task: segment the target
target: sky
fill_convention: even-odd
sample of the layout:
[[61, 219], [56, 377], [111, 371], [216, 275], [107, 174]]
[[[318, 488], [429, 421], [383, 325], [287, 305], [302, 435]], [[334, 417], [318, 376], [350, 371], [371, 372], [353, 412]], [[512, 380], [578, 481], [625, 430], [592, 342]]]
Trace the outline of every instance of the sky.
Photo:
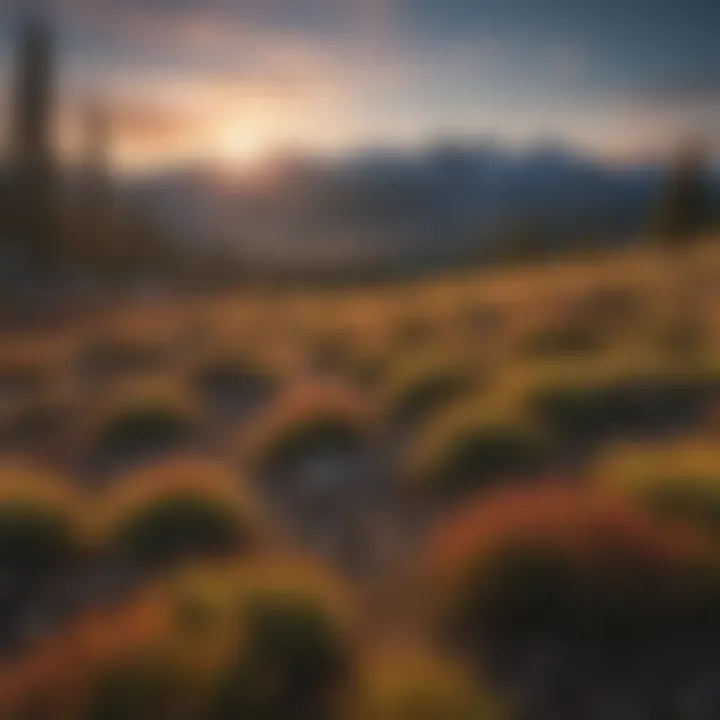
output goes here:
[[[100, 98], [112, 116], [114, 162], [126, 168], [157, 167], [199, 160], [235, 166], [254, 164], [275, 153], [298, 150], [339, 154], [367, 147], [407, 147], [453, 137], [490, 140], [514, 146], [541, 143], [563, 144], [617, 162], [668, 153], [687, 136], [698, 136], [714, 148], [720, 148], [720, 4], [709, 0], [356, 0], [34, 0], [38, 10], [55, 18], [58, 37], [60, 144], [68, 154], [81, 152], [83, 110], [91, 96]], [[11, 81], [13, 36], [19, 9], [27, 9], [29, 0], [0, 0], [0, 108], [6, 117]]]

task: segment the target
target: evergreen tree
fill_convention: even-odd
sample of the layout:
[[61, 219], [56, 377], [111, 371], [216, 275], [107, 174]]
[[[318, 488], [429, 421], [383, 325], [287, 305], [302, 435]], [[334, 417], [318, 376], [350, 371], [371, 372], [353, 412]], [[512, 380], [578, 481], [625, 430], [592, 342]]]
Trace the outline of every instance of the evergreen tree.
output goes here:
[[666, 182], [655, 220], [655, 235], [665, 243], [671, 245], [683, 245], [696, 239], [709, 225], [709, 212], [705, 171], [705, 155], [697, 145], [683, 150], [677, 158]]

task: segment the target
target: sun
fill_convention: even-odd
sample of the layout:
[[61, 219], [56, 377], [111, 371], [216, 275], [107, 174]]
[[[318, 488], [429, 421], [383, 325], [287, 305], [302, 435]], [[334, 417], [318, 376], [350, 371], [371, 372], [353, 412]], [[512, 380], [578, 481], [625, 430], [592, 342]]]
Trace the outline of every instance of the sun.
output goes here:
[[230, 127], [219, 132], [213, 140], [213, 156], [216, 163], [227, 168], [250, 169], [261, 164], [267, 155], [269, 146], [268, 140], [259, 133], [251, 131], [247, 128]]

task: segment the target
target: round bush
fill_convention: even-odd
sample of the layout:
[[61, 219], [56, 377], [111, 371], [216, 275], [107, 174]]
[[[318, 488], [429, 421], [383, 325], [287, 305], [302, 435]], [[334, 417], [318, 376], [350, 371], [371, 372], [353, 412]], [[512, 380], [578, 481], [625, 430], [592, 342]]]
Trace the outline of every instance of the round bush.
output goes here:
[[669, 623], [697, 622], [720, 610], [720, 567], [707, 546], [690, 534], [674, 531], [653, 521], [648, 515], [624, 504], [555, 487], [504, 493], [468, 508], [440, 529], [431, 546], [429, 575], [443, 620], [472, 652], [482, 652], [482, 645], [497, 636], [550, 634], [573, 643], [589, 643], [592, 650], [612, 650], [643, 642], [663, 632]]
[[639, 434], [689, 426], [700, 419], [703, 407], [717, 391], [717, 382], [707, 375], [670, 372], [651, 367], [622, 370], [609, 365], [604, 369], [601, 363], [567, 372], [565, 377], [559, 374], [540, 382], [526, 393], [527, 406], [539, 419], [560, 436], [571, 442], [602, 439], [632, 433]]
[[[352, 617], [344, 593], [332, 580], [310, 568], [270, 564], [249, 565], [233, 577], [210, 589], [195, 581], [186, 582], [177, 590], [178, 605], [186, 619], [188, 603], [196, 608], [206, 602], [214, 603], [214, 614], [227, 617], [229, 611], [236, 621], [229, 626], [222, 622], [215, 629], [227, 636], [229, 627], [234, 627], [234, 641], [228, 644], [226, 658], [207, 717], [219, 720], [232, 717], [263, 718], [308, 717], [331, 720], [337, 716], [347, 690], [353, 644]], [[192, 612], [194, 619], [208, 614]]]
[[171, 450], [191, 440], [197, 435], [200, 425], [199, 415], [192, 401], [180, 387], [159, 383], [141, 387], [132, 387], [126, 391], [121, 391], [97, 411], [90, 433], [93, 451], [96, 456], [123, 459]]
[[715, 532], [720, 531], [720, 453], [714, 445], [706, 441], [692, 442], [681, 442], [646, 445], [632, 445], [608, 452], [598, 463], [594, 473], [599, 488], [637, 503], [662, 518], [686, 522], [697, 527]]
[[259, 539], [260, 520], [247, 488], [241, 488], [229, 472], [210, 464], [179, 460], [161, 464], [139, 472], [118, 485], [118, 490], [107, 498], [106, 541], [116, 553], [145, 565], [155, 565], [199, 557], [226, 556], [251, 549]]
[[319, 453], [351, 451], [363, 446], [370, 436], [372, 417], [365, 402], [351, 391], [341, 386], [313, 385], [294, 389], [280, 398], [259, 417], [250, 432], [241, 439], [243, 451], [253, 465], [263, 471], [283, 471]]
[[0, 566], [20, 572], [45, 572], [61, 568], [78, 557], [84, 546], [84, 538], [81, 526], [82, 519], [82, 507], [79, 500], [72, 491], [59, 480], [34, 469], [17, 465], [0, 466]]
[[410, 473], [423, 486], [447, 497], [544, 472], [551, 455], [551, 444], [547, 436], [524, 418], [486, 412], [481, 404], [471, 404], [454, 409], [430, 422], [415, 438], [411, 452]]

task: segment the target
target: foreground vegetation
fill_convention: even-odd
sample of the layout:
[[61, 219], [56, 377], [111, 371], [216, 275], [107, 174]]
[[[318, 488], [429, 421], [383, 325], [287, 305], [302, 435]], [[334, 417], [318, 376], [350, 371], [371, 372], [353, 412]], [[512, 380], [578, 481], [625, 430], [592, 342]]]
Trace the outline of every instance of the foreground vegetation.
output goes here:
[[[589, 717], [588, 708], [605, 708], [607, 717], [651, 717], [655, 707], [671, 708], [680, 717], [716, 717], [720, 703], [704, 680], [720, 658], [720, 455], [716, 441], [720, 390], [720, 253], [711, 243], [686, 252], [681, 267], [670, 267], [662, 250], [639, 250], [602, 257], [371, 288], [239, 293], [227, 297], [117, 308], [100, 327], [85, 317], [36, 337], [4, 335], [0, 365], [0, 568], [5, 579], [0, 598], [0, 715], [11, 718], [330, 720], [482, 720]], [[706, 715], [682, 715], [692, 703], [709, 709]], [[678, 313], [678, 288], [693, 296]]]

